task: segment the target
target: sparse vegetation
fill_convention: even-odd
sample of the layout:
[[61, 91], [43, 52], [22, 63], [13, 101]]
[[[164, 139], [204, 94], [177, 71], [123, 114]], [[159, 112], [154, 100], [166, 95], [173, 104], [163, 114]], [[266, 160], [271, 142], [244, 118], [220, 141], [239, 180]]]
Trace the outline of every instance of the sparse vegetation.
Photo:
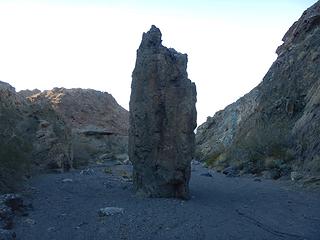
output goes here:
[[14, 190], [19, 187], [19, 184], [23, 176], [23, 173], [26, 173], [29, 168], [30, 164], [30, 154], [32, 149], [32, 145], [26, 136], [22, 135], [17, 124], [19, 120], [21, 120], [17, 112], [12, 111], [8, 111], [5, 107], [0, 110], [2, 114], [0, 122], [1, 129], [0, 130], [0, 192], [6, 192]]
[[229, 166], [234, 167], [244, 173], [254, 173], [252, 174], [260, 173], [267, 170], [276, 170], [281, 175], [285, 175], [289, 173], [290, 169], [290, 163], [293, 159], [293, 155], [288, 144], [289, 128], [286, 124], [279, 123], [270, 125], [266, 122], [264, 123], [260, 123], [255, 126], [259, 126], [251, 130], [249, 123], [241, 129], [248, 130], [242, 132], [237, 138], [231, 148], [227, 149], [222, 152], [218, 152], [207, 159], [206, 163], [210, 166], [218, 170], [221, 170]]

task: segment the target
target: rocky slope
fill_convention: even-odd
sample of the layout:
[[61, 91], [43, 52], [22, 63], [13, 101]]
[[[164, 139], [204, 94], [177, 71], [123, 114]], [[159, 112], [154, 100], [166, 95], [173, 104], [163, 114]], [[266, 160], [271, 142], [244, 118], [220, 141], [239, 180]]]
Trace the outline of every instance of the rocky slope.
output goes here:
[[87, 89], [73, 89], [55, 88], [49, 91], [25, 90], [17, 93], [13, 87], [6, 83], [0, 81], [0, 192], [5, 192], [13, 190], [17, 187], [20, 180], [32, 173], [48, 169], [65, 170], [87, 164], [91, 161], [102, 161], [110, 159], [127, 160], [128, 124], [129, 113], [120, 106], [110, 94]]
[[269, 70], [260, 84], [249, 93], [213, 116], [208, 118], [206, 122], [199, 127], [196, 135], [197, 151], [197, 157], [202, 160], [206, 160], [210, 165], [220, 170], [227, 168], [225, 172], [232, 171], [243, 173], [256, 173], [275, 178], [290, 174], [314, 175], [320, 173], [320, 53], [320, 1], [319, 1], [305, 11], [299, 20], [293, 24], [283, 38], [283, 43], [277, 50], [278, 57]]
[[71, 137], [71, 133], [64, 123], [50, 106], [44, 102], [36, 104], [28, 101], [23, 97], [16, 93], [15, 89], [7, 83], [0, 82], [0, 192], [8, 191], [17, 187], [19, 181], [31, 170], [55, 169], [66, 170], [72, 166]]
[[[44, 101], [48, 103], [67, 124], [72, 130], [72, 142], [74, 157], [74, 166], [84, 165], [92, 161], [101, 161], [113, 158], [118, 158], [124, 161], [127, 157], [128, 130], [129, 120], [129, 115], [128, 111], [121, 107], [111, 95], [105, 92], [96, 91], [91, 89], [76, 89], [54, 88], [54, 89], [33, 94], [36, 90], [30, 91], [28, 98], [31, 102], [36, 103]], [[20, 94], [25, 95], [29, 92], [25, 91]]]

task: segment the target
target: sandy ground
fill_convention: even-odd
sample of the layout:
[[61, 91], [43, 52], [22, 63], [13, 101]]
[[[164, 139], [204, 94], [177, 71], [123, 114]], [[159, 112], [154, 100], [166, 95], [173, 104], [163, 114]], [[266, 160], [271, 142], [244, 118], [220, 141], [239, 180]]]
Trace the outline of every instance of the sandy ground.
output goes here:
[[[200, 165], [194, 165], [190, 185], [192, 198], [188, 201], [173, 199], [146, 199], [135, 196], [132, 190], [132, 182], [127, 180], [127, 176], [130, 171], [130, 166], [94, 166], [83, 172], [77, 170], [67, 173], [42, 175], [30, 180], [29, 186], [24, 194], [27, 200], [33, 203], [33, 209], [27, 217], [23, 217], [16, 219], [15, 231], [19, 240], [68, 240], [145, 239], [180, 239], [187, 240], [191, 239], [226, 240], [230, 239], [256, 240], [299, 239], [320, 240], [320, 194], [292, 189], [281, 183], [270, 180], [258, 181], [254, 178], [244, 177], [233, 178], [217, 173], [207, 176], [208, 170]], [[119, 207], [124, 209], [124, 213], [111, 216], [99, 217], [98, 210], [105, 207]]]

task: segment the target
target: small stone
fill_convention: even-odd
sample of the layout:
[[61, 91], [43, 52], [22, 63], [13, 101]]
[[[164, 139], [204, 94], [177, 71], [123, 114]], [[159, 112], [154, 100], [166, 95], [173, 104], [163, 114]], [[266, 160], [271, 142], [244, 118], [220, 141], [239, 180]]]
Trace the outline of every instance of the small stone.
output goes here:
[[54, 227], [51, 227], [47, 228], [48, 233], [49, 232], [52, 232], [56, 230], [56, 228]]
[[292, 171], [290, 174], [290, 177], [292, 181], [297, 181], [301, 179], [302, 179], [303, 175], [300, 173], [296, 171]]
[[76, 226], [75, 229], [80, 229], [82, 226], [90, 224], [87, 222], [82, 222]]
[[94, 174], [94, 170], [89, 168], [88, 169], [82, 170], [80, 171], [80, 175], [93, 175]]
[[25, 218], [25, 223], [26, 223], [30, 225], [35, 225], [36, 223], [36, 221], [34, 219], [28, 218], [26, 220]]
[[102, 208], [98, 211], [98, 215], [101, 217], [108, 216], [112, 216], [118, 214], [122, 214], [124, 213], [124, 209], [123, 208], [113, 207], [105, 207], [107, 208]]
[[200, 162], [196, 160], [192, 160], [191, 163], [193, 165], [199, 165], [200, 163]]
[[126, 165], [132, 165], [131, 161], [128, 159], [127, 159], [123, 161], [123, 164]]
[[121, 179], [125, 182], [132, 182], [133, 181], [132, 178], [123, 178]]
[[73, 179], [69, 178], [65, 178], [67, 179], [63, 179], [62, 182], [64, 183], [68, 183], [73, 182]]
[[226, 168], [221, 172], [224, 174], [228, 176], [229, 177], [235, 177], [239, 176], [239, 171], [235, 168], [231, 166], [230, 166]]
[[209, 177], [213, 177], [213, 176], [210, 172], [206, 172], [206, 173], [199, 174], [202, 176]]
[[41, 128], [47, 128], [50, 124], [48, 121], [44, 120], [40, 120], [40, 123], [39, 124]]

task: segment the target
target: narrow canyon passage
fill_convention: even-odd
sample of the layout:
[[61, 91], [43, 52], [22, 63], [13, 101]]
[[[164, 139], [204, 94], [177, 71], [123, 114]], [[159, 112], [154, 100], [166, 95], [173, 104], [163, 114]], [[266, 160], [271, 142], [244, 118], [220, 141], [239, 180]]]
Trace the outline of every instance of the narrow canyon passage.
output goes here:
[[[318, 240], [320, 235], [320, 212], [319, 195], [311, 192], [302, 192], [294, 189], [283, 182], [259, 179], [251, 177], [227, 177], [223, 174], [212, 172], [200, 165], [192, 165], [192, 176], [190, 184], [191, 200], [187, 201], [174, 199], [154, 198], [141, 198], [133, 194], [131, 178], [131, 165], [94, 166], [82, 171], [73, 171], [69, 173], [44, 175], [34, 178], [25, 194], [27, 199], [31, 201], [34, 209], [30, 212], [29, 216], [18, 219], [15, 230], [19, 239], [45, 240], [90, 239], [213, 239], [299, 239]], [[99, 209], [106, 207], [116, 207], [123, 208], [123, 212], [110, 216], [99, 216]]]

